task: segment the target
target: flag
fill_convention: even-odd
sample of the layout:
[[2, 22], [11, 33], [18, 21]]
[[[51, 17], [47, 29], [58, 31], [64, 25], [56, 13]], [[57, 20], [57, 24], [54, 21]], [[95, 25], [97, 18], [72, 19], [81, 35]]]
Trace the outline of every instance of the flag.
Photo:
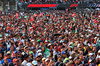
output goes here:
[[19, 17], [17, 16], [19, 16], [17, 12], [16, 15], [15, 13], [17, 20]]
[[75, 13], [73, 13], [72, 16], [73, 17], [77, 14]]
[[35, 11], [34, 16], [35, 18], [37, 15]]
[[66, 12], [68, 12], [68, 8], [67, 7]]
[[33, 21], [35, 19], [31, 17], [30, 16], [30, 20]]
[[78, 3], [78, 0], [76, 0], [76, 3]]
[[24, 18], [27, 18], [27, 16], [24, 16]]
[[22, 0], [21, 0], [21, 2], [25, 2]]
[[44, 17], [43, 16], [42, 12], [41, 11], [39, 15], [40, 16]]
[[94, 19], [94, 23], [98, 23], [98, 21]]
[[75, 18], [73, 16], [73, 20], [75, 23]]

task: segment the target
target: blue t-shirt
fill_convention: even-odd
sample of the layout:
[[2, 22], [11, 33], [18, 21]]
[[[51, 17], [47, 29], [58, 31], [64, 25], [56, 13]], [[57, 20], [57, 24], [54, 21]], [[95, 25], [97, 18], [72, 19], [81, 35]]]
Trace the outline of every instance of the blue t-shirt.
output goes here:
[[[8, 59], [8, 63], [11, 63], [13, 61], [10, 59]], [[4, 62], [4, 58], [1, 62], [2, 65]]]

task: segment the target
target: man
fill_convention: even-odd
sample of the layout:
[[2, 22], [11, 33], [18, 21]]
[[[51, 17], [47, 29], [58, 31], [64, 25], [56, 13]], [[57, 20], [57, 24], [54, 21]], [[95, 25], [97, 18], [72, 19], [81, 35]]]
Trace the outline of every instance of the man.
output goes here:
[[79, 57], [80, 61], [80, 64], [86, 65], [85, 64], [89, 62], [82, 56], [84, 55], [80, 55]]
[[58, 56], [58, 60], [55, 65], [57, 66], [62, 62], [62, 58], [59, 54]]
[[0, 66], [8, 66], [8, 60], [6, 56], [4, 59], [4, 63]]
[[[11, 63], [13, 61], [11, 59], [7, 59], [10, 57], [6, 54], [5, 53], [4, 58], [1, 62], [1, 65], [5, 63], [5, 60], [6, 62]], [[6, 60], [7, 60], [8, 61], [6, 61]]]
[[54, 56], [58, 54], [59, 54], [57, 47], [57, 46], [54, 47], [53, 56]]
[[29, 59], [29, 55], [25, 54], [24, 59], [24, 60], [21, 64], [22, 66], [26, 66], [27, 63]]
[[74, 58], [75, 66], [78, 66], [80, 61], [79, 62], [79, 58], [77, 57]]
[[36, 58], [37, 64], [40, 66], [42, 57], [42, 53], [39, 53]]
[[42, 64], [39, 66], [45, 66], [45, 62], [46, 58], [42, 58]]
[[18, 66], [18, 59], [13, 59], [13, 64], [14, 66]]
[[45, 60], [45, 65], [48, 66], [48, 65], [50, 61], [48, 58]]
[[63, 61], [66, 57], [67, 58], [66, 52], [64, 51], [61, 52], [62, 59]]

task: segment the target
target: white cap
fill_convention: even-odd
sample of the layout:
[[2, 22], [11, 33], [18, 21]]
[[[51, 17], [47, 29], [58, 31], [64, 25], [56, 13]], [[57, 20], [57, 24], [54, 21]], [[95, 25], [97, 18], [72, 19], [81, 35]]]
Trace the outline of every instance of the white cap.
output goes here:
[[94, 54], [93, 53], [89, 53], [90, 56]]
[[44, 56], [42, 59], [42, 61], [46, 59]]
[[0, 38], [1, 41], [3, 38]]
[[30, 41], [35, 41], [33, 39]]
[[42, 55], [42, 53], [38, 53], [38, 56]]
[[94, 47], [96, 47], [96, 44], [91, 45]]
[[48, 58], [44, 61], [47, 62], [49, 59]]
[[99, 34], [96, 34], [96, 36], [99, 36]]
[[38, 52], [38, 53], [42, 51], [40, 48], [37, 52]]
[[77, 47], [81, 46], [81, 44], [78, 44]]
[[97, 57], [100, 58], [100, 56]]
[[32, 61], [33, 66], [34, 65], [37, 65], [37, 61], [33, 60], [35, 61]]
[[81, 37], [84, 37], [82, 34]]
[[98, 37], [93, 38], [96, 39]]
[[22, 52], [22, 55], [25, 55], [25, 52]]
[[100, 53], [100, 50], [98, 50], [98, 53]]
[[33, 42], [33, 46], [35, 43], [36, 42]]
[[69, 60], [72, 59], [72, 56], [69, 56]]
[[70, 42], [69, 45], [72, 45], [73, 43], [74, 42]]
[[52, 45], [53, 44], [49, 43], [48, 46]]
[[89, 59], [89, 62], [92, 62], [92, 59]]
[[32, 66], [32, 64], [31, 63], [27, 63], [26, 66]]
[[42, 55], [42, 53], [38, 53], [37, 57]]

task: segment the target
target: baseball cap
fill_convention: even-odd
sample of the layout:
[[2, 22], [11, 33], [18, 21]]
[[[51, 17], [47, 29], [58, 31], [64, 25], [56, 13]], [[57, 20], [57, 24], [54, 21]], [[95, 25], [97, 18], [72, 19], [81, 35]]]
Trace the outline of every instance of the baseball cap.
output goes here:
[[8, 50], [7, 54], [11, 54], [10, 50], [9, 52]]
[[17, 53], [17, 51], [14, 51], [14, 53]]
[[17, 61], [19, 59], [13, 59], [13, 63]]
[[45, 62], [50, 61], [48, 58], [45, 60]]
[[35, 41], [33, 40], [32, 38], [31, 42]]
[[42, 61], [46, 59], [47, 58], [42, 58]]
[[34, 65], [37, 65], [37, 61], [33, 60], [35, 61], [32, 61], [33, 66]]
[[29, 47], [25, 46], [24, 49], [28, 48]]
[[61, 55], [66, 53], [67, 52], [63, 51], [62, 50]]
[[53, 44], [49, 43], [48, 46], [51, 46]]
[[32, 64], [31, 63], [27, 63], [26, 66], [32, 66]]
[[72, 56], [68, 56], [70, 57], [67, 59], [71, 60], [72, 58]]
[[42, 51], [40, 48], [37, 52], [38, 52], [38, 53]]
[[62, 40], [60, 40], [60, 43], [65, 42]]
[[92, 62], [92, 59], [89, 59], [89, 62]]
[[24, 43], [20, 42], [19, 42], [20, 45]]
[[33, 54], [32, 50], [31, 52], [30, 50], [29, 54]]
[[96, 44], [91, 45], [94, 47], [96, 47]]
[[53, 48], [56, 49], [58, 47], [56, 46]]
[[35, 47], [30, 48], [33, 49], [35, 49]]
[[68, 63], [69, 61], [70, 60], [66, 60], [65, 63]]
[[89, 56], [93, 55], [93, 53], [89, 53]]
[[98, 50], [98, 53], [100, 53], [100, 50]]
[[43, 53], [38, 53], [37, 57], [41, 56], [42, 54]]

